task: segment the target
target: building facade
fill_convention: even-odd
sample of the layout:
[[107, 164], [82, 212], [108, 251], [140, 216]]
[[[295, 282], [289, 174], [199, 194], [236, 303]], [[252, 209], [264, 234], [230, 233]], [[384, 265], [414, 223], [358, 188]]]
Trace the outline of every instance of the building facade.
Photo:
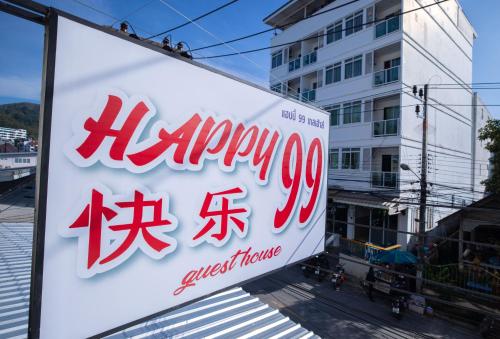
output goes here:
[[[456, 0], [438, 4], [431, 0], [335, 0], [300, 1], [291, 0], [264, 19], [265, 23], [282, 30], [272, 38], [270, 88], [275, 91], [321, 107], [330, 112], [329, 183], [332, 222], [326, 230], [339, 234], [344, 238], [386, 246], [397, 244], [405, 246], [410, 242], [410, 234], [394, 231], [413, 232], [418, 231], [418, 196], [422, 141], [422, 99], [411, 92], [413, 87], [429, 84], [428, 127], [428, 160], [429, 202], [437, 207], [428, 207], [426, 229], [434, 228], [438, 220], [453, 212], [448, 206], [468, 204], [485, 189], [480, 183], [485, 172], [477, 161], [483, 161], [486, 153], [477, 140], [478, 118], [489, 116], [484, 106], [481, 114], [471, 108], [476, 97], [468, 84], [472, 83], [472, 52], [476, 33]], [[401, 171], [401, 163], [408, 164], [412, 171]], [[421, 113], [415, 113], [418, 104]]]
[[20, 139], [24, 140], [27, 139], [27, 131], [24, 129], [17, 129], [4, 127], [0, 127], [0, 140], [5, 141], [11, 142], [13, 143], [16, 139]]

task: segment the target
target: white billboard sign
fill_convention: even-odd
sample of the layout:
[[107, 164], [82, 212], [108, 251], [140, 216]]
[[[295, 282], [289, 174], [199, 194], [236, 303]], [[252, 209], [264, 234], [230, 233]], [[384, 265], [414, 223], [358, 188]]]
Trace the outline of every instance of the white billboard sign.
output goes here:
[[292, 101], [206, 68], [169, 56], [154, 48], [148, 48], [59, 14], [57, 21], [51, 115], [46, 114], [44, 124], [50, 124], [49, 145], [42, 145], [49, 166], [45, 193], [42, 185], [40, 200], [46, 199], [45, 213], [39, 214], [38, 227], [44, 227], [43, 245], [43, 266], [35, 269], [44, 278], [37, 296], [41, 298], [40, 321], [40, 338], [75, 338], [92, 336], [193, 300], [324, 251], [325, 213], [327, 185], [328, 115], [309, 106]]

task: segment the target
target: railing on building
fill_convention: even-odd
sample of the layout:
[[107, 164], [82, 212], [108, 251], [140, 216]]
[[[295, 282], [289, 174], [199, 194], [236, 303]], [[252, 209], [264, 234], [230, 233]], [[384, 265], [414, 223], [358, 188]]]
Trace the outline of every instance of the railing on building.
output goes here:
[[400, 16], [395, 16], [390, 18], [389, 18], [379, 23], [375, 26], [375, 38], [378, 38], [384, 36], [400, 29]]
[[449, 264], [447, 265], [426, 265], [423, 272], [424, 284], [429, 288], [436, 289], [436, 284], [431, 284], [434, 282], [456, 286], [461, 288], [492, 295], [500, 296], [500, 276], [492, 273], [486, 269], [479, 266], [465, 264], [461, 270], [458, 264]]
[[385, 188], [387, 188], [394, 189], [398, 187], [398, 181], [399, 173], [397, 172], [372, 172], [371, 175], [371, 179], [372, 187]]
[[299, 57], [295, 59], [289, 61], [288, 68], [289, 72], [291, 72], [300, 68], [301, 66], [301, 58]]
[[290, 88], [289, 91], [292, 91], [287, 94], [288, 96], [289, 97], [294, 99], [299, 100], [300, 95], [301, 94], [297, 92], [297, 91]]
[[314, 51], [308, 54], [303, 57], [303, 66], [307, 66], [307, 65], [315, 63], [317, 60], [317, 51]]
[[302, 101], [307, 102], [311, 102], [316, 100], [316, 90], [314, 89], [306, 91], [303, 93], [302, 94], [302, 98], [301, 96]]
[[389, 251], [399, 249], [402, 245], [394, 245], [387, 247], [383, 247], [375, 245], [371, 243], [363, 242], [351, 239], [344, 238], [340, 238], [340, 252], [347, 255], [352, 256], [366, 260], [371, 262], [375, 255], [383, 251]]
[[399, 119], [389, 119], [385, 120], [375, 121], [373, 123], [373, 136], [377, 137], [380, 136], [391, 136], [398, 135], [399, 125]]
[[378, 86], [387, 84], [399, 81], [400, 77], [400, 66], [395, 66], [390, 68], [375, 72], [374, 75], [373, 80], [374, 86]]

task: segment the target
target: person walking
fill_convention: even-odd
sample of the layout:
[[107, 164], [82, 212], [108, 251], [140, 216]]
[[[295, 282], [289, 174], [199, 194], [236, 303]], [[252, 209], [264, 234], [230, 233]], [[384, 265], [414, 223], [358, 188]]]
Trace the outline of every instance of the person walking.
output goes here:
[[370, 300], [371, 301], [373, 302], [374, 301], [373, 296], [373, 285], [375, 281], [375, 276], [373, 267], [370, 267], [366, 276], [366, 280], [368, 283], [368, 296]]

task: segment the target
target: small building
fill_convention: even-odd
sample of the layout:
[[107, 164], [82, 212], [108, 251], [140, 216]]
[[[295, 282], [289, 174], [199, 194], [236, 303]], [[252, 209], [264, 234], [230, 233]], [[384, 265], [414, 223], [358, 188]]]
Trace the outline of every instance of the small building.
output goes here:
[[12, 143], [17, 139], [27, 140], [27, 130], [25, 129], [17, 129], [4, 127], [0, 127], [0, 140], [4, 141], [8, 141]]
[[493, 194], [459, 210], [452, 214], [438, 221], [438, 227], [428, 234], [427, 243], [434, 242], [439, 248], [444, 241], [439, 241], [438, 237], [434, 238], [431, 236], [444, 234], [453, 238], [458, 239], [454, 247], [456, 255], [447, 255], [447, 259], [452, 262], [458, 262], [459, 265], [470, 264], [478, 265], [489, 270], [498, 270], [500, 273], [500, 194]]

